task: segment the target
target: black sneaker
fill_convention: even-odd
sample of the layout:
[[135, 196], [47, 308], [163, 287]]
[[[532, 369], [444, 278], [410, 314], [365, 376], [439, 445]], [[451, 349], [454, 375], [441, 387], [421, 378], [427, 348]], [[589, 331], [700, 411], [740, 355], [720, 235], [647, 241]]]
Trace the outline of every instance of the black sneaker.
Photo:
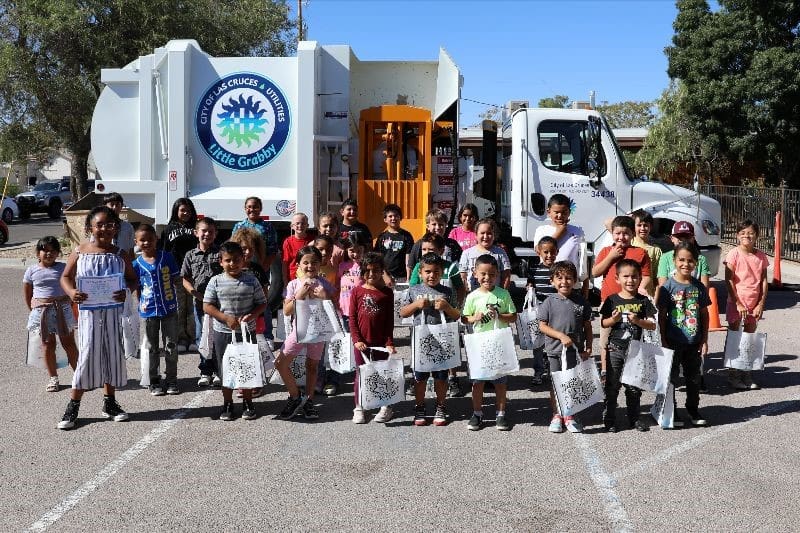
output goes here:
[[73, 429], [75, 427], [80, 405], [80, 401], [70, 400], [69, 401], [61, 421], [57, 425], [58, 429], [65, 430]]
[[161, 384], [162, 383], [156, 382], [151, 382], [149, 387], [149, 391], [152, 396], [164, 396], [166, 393], [164, 389]]
[[603, 431], [605, 432], [612, 433], [616, 433], [618, 430], [614, 422], [604, 422]]
[[231, 421], [235, 418], [233, 402], [225, 402], [223, 406], [219, 416], [219, 420], [226, 421]]
[[319, 419], [319, 413], [316, 407], [314, 406], [312, 401], [308, 400], [304, 404], [302, 410], [303, 415], [304, 419], [309, 420], [315, 420]]
[[635, 430], [641, 432], [645, 432], [649, 431], [650, 427], [647, 423], [640, 419], [630, 420], [630, 427]]
[[537, 387], [542, 385], [543, 384], [543, 380], [541, 375], [539, 374], [534, 374], [531, 381], [532, 387]]
[[473, 414], [469, 421], [467, 426], [470, 431], [476, 431], [481, 429], [483, 424], [482, 417], [478, 416], [477, 414]]
[[[245, 420], [253, 420], [258, 417], [252, 400], [243, 400], [243, 407], [242, 418]], [[231, 407], [232, 409], [232, 402]]]
[[129, 418], [128, 414], [122, 409], [113, 396], [104, 396], [104, 405], [101, 414], [106, 418], [111, 419], [116, 422], [127, 421]]
[[497, 430], [502, 431], [509, 431], [511, 428], [511, 426], [505, 415], [501, 415], [496, 417], [496, 421], [495, 425]]
[[306, 397], [300, 394], [297, 398], [293, 398], [290, 396], [285, 407], [279, 415], [279, 418], [286, 420], [288, 420], [292, 418], [298, 414], [306, 401]]
[[706, 384], [705, 377], [704, 375], [701, 375], [700, 380], [699, 392], [702, 393], [708, 393], [708, 389]]
[[701, 417], [698, 411], [688, 411], [688, 417], [689, 417], [687, 421], [693, 426], [704, 427], [709, 425], [707, 420]]
[[448, 380], [448, 386], [447, 397], [462, 397], [464, 394], [461, 388], [459, 379], [456, 377], [450, 377]]
[[415, 405], [414, 414], [413, 424], [416, 426], [423, 426], [427, 425], [428, 421], [427, 422], [426, 412], [424, 404], [422, 405]]

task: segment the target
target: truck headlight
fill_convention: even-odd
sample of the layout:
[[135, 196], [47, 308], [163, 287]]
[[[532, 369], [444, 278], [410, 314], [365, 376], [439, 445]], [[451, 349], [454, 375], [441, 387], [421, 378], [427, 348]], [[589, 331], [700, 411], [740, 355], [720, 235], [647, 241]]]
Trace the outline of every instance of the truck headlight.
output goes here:
[[44, 200], [46, 197], [46, 195], [42, 194], [38, 194], [35, 196], [37, 200]]
[[718, 225], [714, 221], [705, 219], [701, 221], [702, 227], [706, 234], [711, 235], [720, 235], [720, 229]]

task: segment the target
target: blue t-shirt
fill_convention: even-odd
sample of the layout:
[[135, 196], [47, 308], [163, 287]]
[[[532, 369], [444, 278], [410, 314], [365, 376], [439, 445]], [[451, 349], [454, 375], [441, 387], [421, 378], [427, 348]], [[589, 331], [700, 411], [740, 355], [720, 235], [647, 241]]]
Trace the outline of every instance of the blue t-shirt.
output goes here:
[[244, 220], [236, 223], [232, 230], [232, 235], [235, 234], [238, 229], [252, 229], [258, 232], [264, 240], [266, 248], [266, 255], [275, 255], [278, 251], [278, 243], [277, 232], [269, 221], [263, 220], [259, 220], [255, 223], [250, 221], [248, 218]]
[[149, 263], [140, 255], [133, 263], [133, 268], [139, 279], [139, 313], [141, 318], [163, 317], [176, 312], [178, 305], [174, 281], [179, 275], [179, 270], [172, 254], [165, 251], [158, 251], [154, 264]]
[[711, 303], [705, 286], [695, 278], [691, 278], [690, 283], [684, 284], [671, 277], [658, 289], [659, 293], [657, 298], [659, 311], [665, 315], [667, 321], [666, 338], [671, 345], [691, 345], [701, 343], [703, 335], [703, 331], [708, 325], [701, 322], [701, 311]]

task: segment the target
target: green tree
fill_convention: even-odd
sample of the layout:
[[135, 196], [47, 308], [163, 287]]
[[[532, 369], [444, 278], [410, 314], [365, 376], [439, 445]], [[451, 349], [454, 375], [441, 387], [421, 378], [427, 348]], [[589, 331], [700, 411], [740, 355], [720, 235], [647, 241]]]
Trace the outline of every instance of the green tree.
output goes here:
[[707, 146], [733, 160], [757, 164], [763, 168], [769, 182], [776, 183], [784, 179], [800, 185], [800, 150], [800, 105], [800, 40], [797, 35], [800, 24], [800, 2], [764, 2], [757, 0], [720, 0], [718, 10], [712, 11], [705, 0], [679, 0], [673, 43], [666, 51], [669, 59], [668, 72], [671, 78], [680, 79], [687, 90], [683, 98], [686, 114]]
[[537, 106], [540, 108], [567, 108], [571, 106], [571, 102], [568, 96], [564, 95], [556, 95], [552, 97], [543, 98], [539, 100]]
[[12, 157], [18, 157], [27, 137], [34, 148], [53, 141], [73, 152], [73, 191], [80, 196], [86, 192], [87, 162], [90, 149], [90, 126], [93, 109], [101, 91], [100, 70], [105, 67], [121, 67], [173, 39], [196, 35], [202, 49], [214, 56], [285, 55], [294, 50], [294, 33], [286, 0], [195, 0], [191, 2], [176, 0], [86, 0], [79, 2], [64, 0], [3, 0], [0, 4], [0, 79], [6, 80], [0, 87], [0, 117], [5, 124], [0, 135], [0, 147]]
[[655, 119], [655, 114], [653, 110], [654, 103], [649, 101], [626, 101], [622, 102], [610, 104], [605, 103], [596, 107], [607, 119], [612, 128], [625, 128], [650, 127], [653, 123]]

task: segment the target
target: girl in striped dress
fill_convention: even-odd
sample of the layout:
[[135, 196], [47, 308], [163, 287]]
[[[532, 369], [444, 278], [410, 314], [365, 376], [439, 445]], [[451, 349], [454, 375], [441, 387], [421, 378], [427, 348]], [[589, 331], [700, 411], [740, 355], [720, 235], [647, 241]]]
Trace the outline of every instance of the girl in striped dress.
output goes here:
[[[104, 405], [101, 413], [105, 418], [121, 421], [128, 420], [128, 415], [117, 403], [114, 394], [115, 388], [123, 386], [128, 382], [122, 341], [121, 316], [123, 305], [89, 310], [80, 310], [78, 320], [79, 354], [72, 385], [71, 397], [58, 429], [74, 429], [83, 391], [104, 387]], [[118, 230], [120, 221], [115, 212], [108, 207], [100, 206], [91, 210], [86, 219], [85, 228], [90, 239], [77, 247], [69, 256], [61, 280], [61, 285], [68, 296], [77, 304], [83, 303], [89, 295], [77, 290], [76, 280], [87, 276], [108, 276], [121, 274], [128, 289], [136, 291], [138, 284], [128, 253], [112, 244]], [[114, 292], [113, 299], [121, 304], [125, 301], [126, 293], [123, 288]]]

